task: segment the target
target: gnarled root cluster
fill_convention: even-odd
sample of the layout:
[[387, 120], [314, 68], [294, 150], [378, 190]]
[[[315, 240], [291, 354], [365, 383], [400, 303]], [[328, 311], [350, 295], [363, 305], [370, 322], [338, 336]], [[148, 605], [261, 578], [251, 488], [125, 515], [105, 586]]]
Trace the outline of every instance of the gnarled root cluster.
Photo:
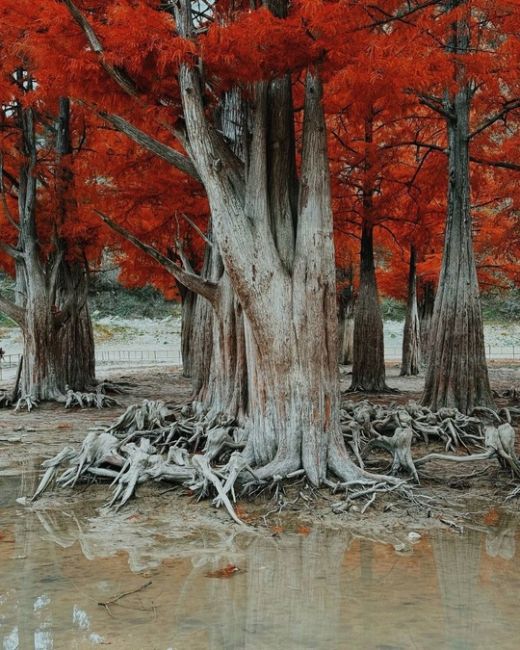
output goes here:
[[[374, 448], [380, 448], [392, 454], [391, 474], [405, 473], [419, 482], [418, 468], [431, 461], [464, 462], [484, 461], [496, 458], [502, 467], [509, 469], [514, 477], [520, 478], [520, 464], [515, 451], [515, 431], [511, 423], [517, 409], [501, 409], [498, 413], [487, 408], [477, 408], [469, 417], [454, 409], [443, 408], [435, 412], [411, 402], [403, 406], [387, 406], [375, 405], [365, 400], [361, 402], [345, 402], [341, 414], [343, 433], [355, 456], [363, 462]], [[444, 444], [446, 452], [463, 449], [466, 454], [448, 453], [431, 453], [416, 459], [412, 456], [412, 444], [421, 441], [427, 443], [436, 438]]]
[[39, 400], [34, 397], [30, 395], [24, 395], [17, 400], [14, 411], [26, 410], [30, 412], [40, 404]]
[[[199, 407], [170, 408], [163, 401], [145, 400], [140, 404], [131, 406], [106, 430], [91, 429], [78, 452], [68, 448], [44, 463], [45, 473], [33, 499], [41, 495], [54, 480], [59, 487], [72, 487], [79, 481], [110, 480], [113, 488], [110, 505], [119, 508], [129, 500], [139, 485], [147, 481], [165, 481], [182, 485], [198, 498], [212, 496], [214, 504], [226, 508], [233, 520], [239, 522], [233, 507], [236, 489], [252, 491], [275, 485], [278, 494], [282, 479], [305, 480], [305, 471], [300, 467], [279, 468], [274, 462], [260, 468], [252, 467], [246, 444], [247, 435], [234, 419], [222, 413], [205, 412]], [[343, 437], [359, 464], [354, 465], [341, 444], [331, 443], [328, 467], [340, 482], [326, 478], [325, 485], [345, 493], [345, 500], [333, 505], [336, 512], [350, 509], [353, 503], [364, 500], [363, 513], [381, 492], [396, 491], [414, 501], [411, 485], [394, 475], [402, 473], [419, 483], [420, 468], [431, 461], [468, 462], [497, 458], [501, 465], [520, 478], [520, 464], [514, 450], [515, 435], [509, 411], [504, 410], [499, 414], [483, 408], [468, 417], [452, 409], [442, 409], [435, 414], [412, 402], [404, 406], [379, 406], [366, 401], [344, 403], [341, 415]], [[370, 453], [378, 447], [392, 455], [391, 476], [368, 472], [364, 467]], [[446, 450], [463, 448], [466, 453], [433, 453], [414, 459], [412, 451], [414, 443], [435, 439], [441, 441]]]
[[65, 396], [65, 408], [71, 408], [75, 407], [84, 408], [97, 408], [99, 409], [109, 407], [117, 406], [117, 401], [113, 398], [105, 394], [102, 390], [98, 390], [91, 392], [84, 392], [74, 391], [71, 389], [67, 389]]
[[[98, 408], [98, 409], [118, 406], [118, 401], [109, 395], [128, 393], [133, 384], [125, 382], [116, 383], [105, 380], [94, 386], [88, 387], [86, 391], [76, 391], [66, 386], [65, 393], [57, 392], [54, 398], [56, 402], [61, 403], [67, 408]], [[15, 411], [26, 410], [29, 412], [40, 405], [40, 400], [33, 396], [28, 394], [20, 397], [15, 404]], [[0, 395], [0, 408], [9, 406], [13, 403], [7, 393], [2, 392]]]
[[[201, 498], [215, 493], [215, 504], [224, 506], [235, 521], [240, 522], [233, 509], [229, 495], [234, 499], [234, 486], [239, 474], [244, 471], [253, 472], [237, 451], [244, 445], [235, 438], [236, 422], [222, 414], [194, 415], [189, 408], [171, 410], [162, 401], [146, 400], [142, 404], [130, 406], [108, 430], [91, 429], [78, 452], [67, 447], [53, 458], [43, 463], [45, 473], [32, 499], [36, 499], [55, 481], [59, 487], [72, 487], [80, 480], [110, 479], [115, 490], [109, 504], [118, 508], [129, 500], [138, 485], [150, 480], [179, 483]], [[218, 459], [221, 469], [214, 469], [210, 464]]]

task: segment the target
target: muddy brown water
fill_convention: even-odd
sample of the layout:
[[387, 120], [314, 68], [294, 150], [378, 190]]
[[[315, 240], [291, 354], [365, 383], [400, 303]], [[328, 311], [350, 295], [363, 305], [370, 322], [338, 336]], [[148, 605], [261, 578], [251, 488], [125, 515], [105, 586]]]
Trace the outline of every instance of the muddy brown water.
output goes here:
[[[5, 470], [0, 478], [0, 641], [2, 650], [82, 649], [105, 645], [119, 649], [203, 650], [338, 649], [505, 649], [520, 647], [518, 533], [518, 519], [496, 512], [489, 517], [488, 525], [462, 534], [438, 531], [425, 535], [404, 554], [387, 544], [354, 537], [346, 530], [318, 527], [297, 532], [273, 534], [269, 531], [236, 533], [227, 523], [216, 526], [194, 524], [185, 513], [178, 520], [166, 509], [129, 510], [116, 514], [100, 509], [100, 497], [87, 492], [62, 499], [48, 499], [28, 508], [16, 500], [32, 492], [37, 479], [33, 467], [21, 466]], [[230, 565], [239, 568], [228, 577], [215, 577]]]

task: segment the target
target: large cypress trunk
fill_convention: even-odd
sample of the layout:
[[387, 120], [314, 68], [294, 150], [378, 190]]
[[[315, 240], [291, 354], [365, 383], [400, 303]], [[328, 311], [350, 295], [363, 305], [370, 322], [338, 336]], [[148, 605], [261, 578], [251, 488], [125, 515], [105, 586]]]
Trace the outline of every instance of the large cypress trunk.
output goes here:
[[466, 84], [456, 94], [451, 105], [451, 117], [447, 118], [449, 171], [448, 194], [448, 208], [442, 266], [436, 297], [430, 338], [429, 357], [423, 403], [434, 410], [444, 407], [454, 407], [468, 413], [476, 406], [494, 407], [487, 371], [479, 291], [472, 239], [472, 222], [470, 205], [469, 148], [469, 121], [471, 90]]
[[[341, 477], [352, 477], [354, 467], [347, 455], [339, 432], [338, 409], [337, 327], [334, 256], [325, 124], [321, 100], [321, 86], [316, 76], [309, 72], [306, 83], [301, 174], [298, 205], [294, 206], [293, 198], [297, 191], [290, 173], [271, 175], [272, 169], [280, 169], [294, 160], [293, 117], [289, 78], [256, 85], [253, 110], [252, 133], [245, 177], [218, 133], [207, 123], [198, 70], [183, 66], [180, 77], [185, 119], [192, 153], [209, 198], [214, 233], [233, 290], [244, 310], [250, 400], [245, 457], [256, 466], [257, 477], [284, 476], [302, 466], [310, 481], [317, 485], [324, 479], [328, 467]], [[177, 22], [189, 33], [189, 12], [185, 10]]]
[[22, 329], [23, 335], [23, 358], [19, 397], [29, 396], [39, 401], [54, 400], [62, 400], [67, 387], [83, 392], [95, 385], [95, 360], [93, 330], [86, 300], [86, 278], [81, 265], [73, 266], [65, 263], [59, 272], [58, 287], [55, 292], [50, 290], [47, 278], [51, 275], [49, 266], [46, 274], [42, 274], [41, 269], [33, 270], [30, 263], [26, 274], [25, 291], [26, 299], [24, 303], [25, 319]]
[[[23, 334], [23, 361], [18, 396], [40, 401], [62, 399], [67, 386], [83, 391], [94, 383], [94, 343], [90, 318], [87, 305], [87, 279], [84, 263], [66, 261], [66, 244], [59, 236], [55, 237], [53, 253], [43, 252], [40, 244], [37, 225], [36, 166], [37, 144], [33, 109], [20, 110], [22, 144], [25, 160], [20, 170], [18, 201], [20, 230], [17, 257], [17, 287], [23, 316], [20, 320]], [[57, 126], [56, 146], [58, 198], [58, 211], [55, 228], [58, 232], [70, 204], [67, 193], [72, 177], [62, 158], [70, 153], [69, 114], [69, 101], [62, 98]]]
[[420, 327], [417, 302], [416, 279], [416, 259], [415, 248], [411, 245], [410, 252], [407, 304], [405, 322], [403, 336], [403, 342], [401, 376], [414, 375], [418, 375], [420, 371], [421, 359], [421, 346]]
[[373, 244], [373, 224], [364, 221], [362, 228], [360, 260], [360, 280], [358, 296], [356, 301], [354, 325], [354, 348], [351, 390], [371, 392], [379, 392], [388, 390], [385, 380], [384, 347], [384, 339], [383, 322], [376, 280]]

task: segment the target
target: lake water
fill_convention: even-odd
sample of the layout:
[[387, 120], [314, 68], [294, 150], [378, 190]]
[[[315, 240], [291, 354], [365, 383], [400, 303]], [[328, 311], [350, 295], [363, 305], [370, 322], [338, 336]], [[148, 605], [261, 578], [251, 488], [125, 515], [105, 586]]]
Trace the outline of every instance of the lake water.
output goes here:
[[[517, 551], [517, 520], [496, 512], [485, 527], [461, 535], [450, 531], [424, 536], [406, 553], [399, 553], [391, 546], [353, 537], [345, 531], [316, 528], [298, 533], [268, 534], [218, 534], [210, 529], [171, 536], [151, 518], [128, 517], [123, 524], [109, 525], [110, 515], [99, 516], [93, 505], [79, 493], [66, 509], [28, 509], [16, 502], [16, 498], [31, 493], [36, 479], [32, 471], [0, 477], [0, 649], [6, 650], [86, 649], [106, 644], [113, 649], [203, 650], [338, 649], [515, 649], [520, 648], [520, 567]], [[228, 577], [215, 577], [229, 565], [239, 568]]]

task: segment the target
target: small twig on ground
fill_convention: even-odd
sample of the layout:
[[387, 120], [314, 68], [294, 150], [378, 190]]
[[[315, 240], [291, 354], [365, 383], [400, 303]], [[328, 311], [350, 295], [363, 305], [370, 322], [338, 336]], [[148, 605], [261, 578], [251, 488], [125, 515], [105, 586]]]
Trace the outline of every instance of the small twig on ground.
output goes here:
[[138, 587], [135, 589], [125, 592], [120, 593], [106, 601], [98, 601], [97, 605], [105, 607], [109, 611], [109, 605], [117, 603], [118, 601], [127, 596], [141, 591], [143, 590], [152, 584], [152, 581], [149, 581]]

